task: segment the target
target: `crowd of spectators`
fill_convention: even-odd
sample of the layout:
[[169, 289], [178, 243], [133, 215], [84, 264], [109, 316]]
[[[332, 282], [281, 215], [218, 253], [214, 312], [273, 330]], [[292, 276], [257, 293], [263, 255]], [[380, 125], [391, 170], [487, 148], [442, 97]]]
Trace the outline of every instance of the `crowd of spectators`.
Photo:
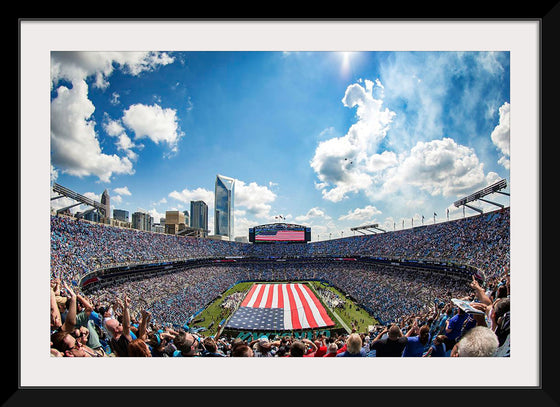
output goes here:
[[[299, 245], [258, 245], [165, 235], [112, 227], [61, 216], [51, 216], [51, 355], [67, 357], [112, 357], [135, 356], [162, 357], [198, 356], [203, 357], [285, 357], [482, 356], [509, 356], [509, 208], [494, 213], [402, 231]], [[226, 336], [213, 337], [190, 331], [185, 323], [199, 310], [237, 282], [248, 280], [323, 280], [335, 285], [373, 313], [382, 323], [369, 331], [316, 337], [312, 340], [286, 336], [264, 337], [249, 341]], [[148, 279], [123, 282], [84, 294], [77, 283], [82, 276], [98, 268], [115, 265], [222, 256], [290, 257], [295, 256], [327, 256], [364, 255], [413, 259], [443, 259], [476, 266], [486, 273], [487, 279], [483, 284], [474, 279], [469, 283], [444, 276], [377, 265], [364, 268], [363, 264], [323, 262], [304, 267], [287, 262], [275, 262], [267, 264], [222, 264], [213, 266], [191, 267]], [[481, 314], [466, 313], [452, 302], [452, 298], [467, 299]]]

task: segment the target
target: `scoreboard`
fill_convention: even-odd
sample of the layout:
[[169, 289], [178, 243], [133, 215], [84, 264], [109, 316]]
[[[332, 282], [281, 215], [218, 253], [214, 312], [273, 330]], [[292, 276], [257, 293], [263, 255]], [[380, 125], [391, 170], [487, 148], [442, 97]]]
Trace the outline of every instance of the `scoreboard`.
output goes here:
[[270, 243], [293, 242], [306, 243], [311, 240], [311, 228], [309, 227], [298, 225], [282, 223], [275, 223], [277, 224], [272, 224], [256, 226], [252, 228], [249, 228], [249, 241], [252, 243]]

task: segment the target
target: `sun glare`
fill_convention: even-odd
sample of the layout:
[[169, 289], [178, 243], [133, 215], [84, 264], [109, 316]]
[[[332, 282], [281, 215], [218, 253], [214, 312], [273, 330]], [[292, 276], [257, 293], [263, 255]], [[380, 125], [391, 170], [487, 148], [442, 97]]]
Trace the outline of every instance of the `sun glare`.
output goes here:
[[347, 76], [350, 72], [351, 64], [351, 58], [352, 52], [341, 52], [341, 73], [343, 76]]

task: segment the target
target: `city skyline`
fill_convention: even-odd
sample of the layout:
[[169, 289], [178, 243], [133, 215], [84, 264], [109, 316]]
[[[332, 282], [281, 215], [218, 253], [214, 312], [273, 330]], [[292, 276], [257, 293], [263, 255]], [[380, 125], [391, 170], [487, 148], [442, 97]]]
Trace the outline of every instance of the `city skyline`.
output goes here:
[[[501, 179], [509, 179], [510, 52], [281, 52], [277, 51], [109, 52], [51, 52], [51, 180], [98, 201], [106, 188], [110, 193], [112, 209], [147, 212], [158, 221], [169, 210], [190, 210], [190, 201], [203, 200], [209, 207], [208, 230], [214, 230], [214, 181], [218, 173], [235, 179], [235, 236], [247, 236], [249, 227], [275, 222], [280, 216], [283, 221], [312, 227], [312, 241], [353, 235], [352, 227], [376, 223], [389, 231], [440, 221], [463, 217], [462, 208], [454, 208], [453, 202]], [[509, 199], [499, 195], [490, 199], [509, 206]], [[476, 205], [487, 211], [497, 208], [480, 202]]]

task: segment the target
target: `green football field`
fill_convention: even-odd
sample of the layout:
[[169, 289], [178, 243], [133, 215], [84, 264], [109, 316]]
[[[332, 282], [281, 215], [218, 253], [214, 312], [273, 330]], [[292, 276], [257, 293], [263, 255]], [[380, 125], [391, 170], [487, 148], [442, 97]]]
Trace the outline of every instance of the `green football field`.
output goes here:
[[[306, 283], [314, 292], [325, 308], [336, 325], [331, 329], [338, 329], [342, 328], [349, 332], [354, 328], [358, 332], [368, 332], [370, 327], [379, 323], [365, 310], [345, 296], [346, 295], [332, 286], [318, 281], [307, 281]], [[235, 304], [235, 298], [241, 300], [255, 282], [242, 282], [232, 287], [211, 303], [199, 314], [195, 317], [189, 326], [192, 328], [204, 328], [203, 331], [204, 336], [208, 336], [215, 335], [219, 328], [220, 322], [226, 320], [232, 315], [236, 308], [235, 306], [230, 307], [224, 306], [230, 302]], [[324, 299], [324, 295], [338, 300], [338, 306], [329, 306]], [[321, 291], [323, 295], [319, 294]]]

